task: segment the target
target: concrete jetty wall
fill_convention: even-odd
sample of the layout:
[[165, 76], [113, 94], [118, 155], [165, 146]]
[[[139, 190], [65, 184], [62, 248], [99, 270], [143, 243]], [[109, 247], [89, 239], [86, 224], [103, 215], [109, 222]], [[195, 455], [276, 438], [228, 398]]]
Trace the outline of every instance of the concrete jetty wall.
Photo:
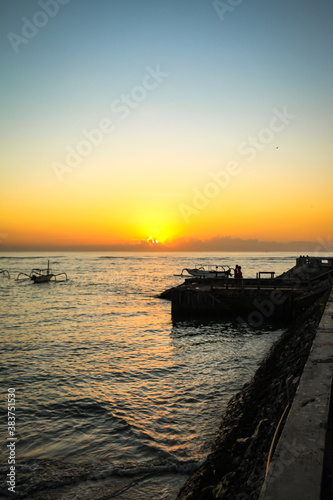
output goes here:
[[333, 363], [333, 293], [331, 293], [315, 336], [310, 354], [303, 371], [299, 385], [290, 411], [271, 464], [259, 500], [284, 500], [288, 499], [299, 500], [319, 500], [323, 498], [332, 498], [332, 476], [333, 470], [328, 471], [324, 469], [325, 464], [332, 467], [331, 455], [332, 447], [331, 437], [327, 441], [327, 430], [331, 428], [332, 424], [329, 420], [332, 389]]
[[211, 284], [197, 284], [184, 286], [174, 290], [172, 297], [172, 313], [173, 317], [182, 316], [205, 316], [209, 318], [216, 317], [227, 317], [251, 314], [254, 310], [262, 314], [283, 318], [288, 321], [291, 316], [291, 306], [294, 293], [291, 289], [285, 289], [282, 296], [281, 291], [277, 290], [272, 287], [268, 289], [247, 286], [239, 288], [224, 288], [217, 283]]
[[245, 279], [240, 281], [232, 280], [187, 279], [183, 284], [164, 293], [160, 297], [170, 299], [172, 315], [174, 319], [190, 317], [219, 318], [227, 319], [233, 317], [254, 327], [262, 325], [264, 320], [275, 321], [282, 321], [286, 323], [290, 323], [292, 316], [298, 314], [300, 310], [312, 304], [314, 300], [328, 289], [329, 285], [326, 281], [308, 285], [307, 281], [295, 284], [290, 280], [268, 279]]

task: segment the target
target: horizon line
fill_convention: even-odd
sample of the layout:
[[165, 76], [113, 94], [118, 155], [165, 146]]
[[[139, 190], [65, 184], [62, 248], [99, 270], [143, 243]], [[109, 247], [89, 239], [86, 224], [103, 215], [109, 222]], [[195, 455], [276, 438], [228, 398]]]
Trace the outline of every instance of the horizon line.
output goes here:
[[235, 241], [229, 240], [229, 244], [215, 244], [212, 240], [206, 241], [195, 240], [190, 242], [185, 242], [176, 246], [170, 246], [163, 244], [150, 244], [146, 242], [142, 242], [137, 244], [85, 245], [30, 245], [0, 245], [0, 253], [11, 252], [48, 252], [52, 251], [77, 252], [91, 252], [95, 251], [118, 252], [149, 252], [153, 253], [158, 252], [166, 253], [189, 252], [282, 252], [311, 252], [326, 253], [333, 252], [333, 245], [329, 242], [320, 241], [314, 242], [297, 241], [287, 242], [281, 242], [250, 240], [238, 240], [237, 245]]

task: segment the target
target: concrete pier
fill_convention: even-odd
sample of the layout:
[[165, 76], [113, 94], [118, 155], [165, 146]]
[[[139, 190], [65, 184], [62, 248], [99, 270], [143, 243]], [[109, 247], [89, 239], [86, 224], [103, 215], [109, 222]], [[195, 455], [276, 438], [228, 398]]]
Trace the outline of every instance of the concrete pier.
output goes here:
[[172, 304], [171, 310], [173, 318], [202, 316], [208, 319], [217, 318], [236, 318], [253, 326], [260, 326], [264, 320], [289, 322], [293, 316], [299, 313], [332, 286], [333, 270], [333, 258], [305, 257], [298, 257], [295, 266], [280, 276], [274, 278], [274, 272], [258, 272], [256, 278], [246, 279], [194, 277], [185, 279], [184, 283], [162, 293], [159, 297], [171, 300]]
[[296, 285], [292, 280], [266, 279], [245, 279], [240, 281], [229, 279], [216, 279], [212, 280], [204, 279], [187, 279], [185, 283], [171, 290], [168, 297], [171, 301], [172, 305], [171, 309], [173, 318], [187, 317], [222, 318], [237, 318], [254, 326], [262, 324], [265, 319], [269, 320], [289, 322], [293, 314], [298, 312], [300, 308], [306, 307], [307, 303], [311, 303], [315, 298], [323, 293], [328, 284], [321, 282], [316, 284], [305, 281]]
[[303, 371], [296, 394], [268, 471], [259, 499], [264, 500], [320, 500], [333, 498], [332, 470], [332, 408], [330, 409], [332, 394], [333, 356], [333, 292], [330, 296], [316, 334], [309, 357]]

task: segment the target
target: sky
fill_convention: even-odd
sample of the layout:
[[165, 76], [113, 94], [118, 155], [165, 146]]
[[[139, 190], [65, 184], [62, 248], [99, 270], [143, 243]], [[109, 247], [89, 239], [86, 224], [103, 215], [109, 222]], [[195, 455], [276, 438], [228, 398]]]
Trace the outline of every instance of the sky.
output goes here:
[[330, 0], [251, 0], [94, 0], [1, 0], [0, 49], [2, 68], [0, 101], [1, 153], [0, 249], [95, 248], [123, 248], [194, 249], [197, 242], [219, 242], [222, 250], [225, 242], [260, 242], [315, 242], [332, 240], [333, 205], [332, 200], [333, 162], [332, 158], [333, 4]]

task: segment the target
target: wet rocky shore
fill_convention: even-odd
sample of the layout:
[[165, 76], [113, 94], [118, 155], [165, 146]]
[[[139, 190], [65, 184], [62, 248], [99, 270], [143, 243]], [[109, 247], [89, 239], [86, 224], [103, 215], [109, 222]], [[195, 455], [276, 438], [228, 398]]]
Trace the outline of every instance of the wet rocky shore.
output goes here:
[[[318, 299], [309, 307], [301, 312], [274, 346], [255, 374], [252, 380], [248, 383], [229, 401], [221, 427], [212, 446], [212, 450], [204, 463], [187, 481], [177, 496], [177, 500], [211, 500], [215, 499], [234, 500], [258, 500], [264, 479], [269, 454], [274, 435], [282, 415], [294, 396], [319, 323], [329, 294], [329, 292]], [[288, 412], [287, 411], [279, 428], [280, 432]]]

